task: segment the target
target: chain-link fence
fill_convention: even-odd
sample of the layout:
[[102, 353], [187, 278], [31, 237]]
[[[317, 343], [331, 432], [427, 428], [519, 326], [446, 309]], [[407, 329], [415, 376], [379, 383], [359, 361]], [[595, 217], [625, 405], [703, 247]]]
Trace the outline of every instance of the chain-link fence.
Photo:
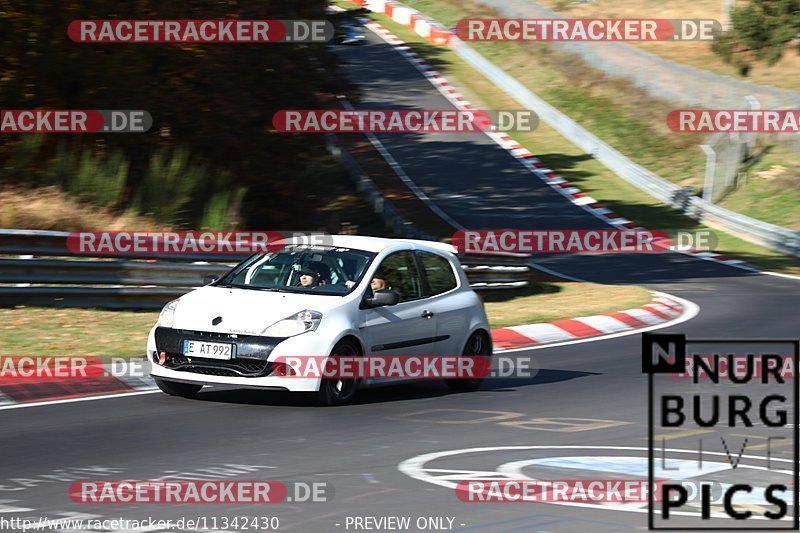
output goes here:
[[740, 166], [744, 159], [746, 151], [745, 146], [746, 141], [739, 134], [717, 133], [710, 137], [707, 143], [702, 146], [707, 158], [703, 191], [703, 199], [709, 202], [716, 203], [723, 199], [727, 193], [733, 190], [741, 184], [740, 173]]
[[[712, 109], [742, 109], [746, 104], [747, 95], [756, 97], [764, 109], [800, 109], [800, 93], [770, 86], [764, 86], [727, 76], [717, 74], [668, 60], [622, 42], [571, 42], [551, 42], [558, 49], [578, 55], [589, 65], [609, 76], [625, 78], [654, 97], [685, 106]], [[513, 18], [564, 18], [559, 14], [531, 0], [477, 0], [482, 4], [494, 9], [504, 17]]]
[[[755, 154], [757, 147], [766, 147], [779, 144], [790, 151], [800, 151], [800, 133], [724, 133], [720, 132], [711, 135], [706, 144], [701, 146], [707, 157], [702, 199], [712, 203], [718, 203], [730, 192], [746, 183], [747, 173], [744, 167], [750, 158]], [[761, 104], [755, 97], [747, 96], [747, 109], [756, 111], [762, 108]]]
[[[752, 154], [759, 135], [755, 133], [733, 133], [719, 132], [711, 135], [706, 143], [701, 146], [706, 155], [706, 162], [705, 177], [702, 198], [708, 202], [717, 203], [723, 199], [727, 194], [743, 184], [746, 179], [746, 175], [742, 168], [744, 164]], [[760, 101], [749, 95], [746, 99], [748, 110], [760, 110]]]

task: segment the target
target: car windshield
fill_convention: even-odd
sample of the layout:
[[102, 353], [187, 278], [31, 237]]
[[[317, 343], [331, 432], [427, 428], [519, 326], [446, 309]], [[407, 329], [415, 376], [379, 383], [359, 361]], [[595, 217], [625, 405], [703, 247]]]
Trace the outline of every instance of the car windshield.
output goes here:
[[361, 279], [366, 269], [376, 254], [364, 251], [338, 247], [304, 246], [289, 246], [278, 252], [253, 255], [213, 284], [217, 286], [259, 290], [270, 290], [319, 294], [338, 295], [347, 294]]

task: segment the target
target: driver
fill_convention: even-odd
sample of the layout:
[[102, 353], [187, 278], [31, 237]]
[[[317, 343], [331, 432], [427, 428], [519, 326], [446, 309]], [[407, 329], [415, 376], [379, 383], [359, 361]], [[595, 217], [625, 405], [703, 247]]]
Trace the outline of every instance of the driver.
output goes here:
[[313, 288], [319, 286], [320, 274], [314, 270], [308, 267], [303, 267], [300, 272], [299, 283], [295, 286], [306, 288]]

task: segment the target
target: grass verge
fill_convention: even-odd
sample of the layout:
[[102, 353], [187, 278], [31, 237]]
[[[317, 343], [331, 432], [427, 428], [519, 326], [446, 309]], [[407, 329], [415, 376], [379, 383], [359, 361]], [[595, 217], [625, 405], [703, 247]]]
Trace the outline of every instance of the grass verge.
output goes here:
[[[148, 331], [158, 319], [158, 312], [109, 311], [89, 309], [61, 309], [20, 307], [11, 309], [0, 309], [0, 342], [3, 356], [16, 355], [40, 356], [51, 355], [72, 355], [93, 356], [108, 360], [114, 357], [131, 358], [144, 358]], [[490, 323], [493, 328], [613, 312], [643, 305], [651, 300], [650, 293], [639, 286], [614, 286], [585, 283], [559, 282], [548, 282], [517, 290], [485, 294], [484, 298]]]
[[[800, 90], [800, 54], [788, 46], [780, 61], [770, 67], [765, 61], [754, 64], [746, 78], [741, 78], [735, 66], [727, 63], [712, 51], [710, 43], [701, 41], [634, 42], [626, 43], [669, 60], [764, 85], [772, 85], [796, 91]], [[569, 18], [611, 18], [712, 19], [721, 20], [724, 2], [717, 0], [671, 0], [667, 2], [660, 0], [594, 0], [590, 2], [572, 2], [568, 0], [537, 0], [537, 2]]]
[[[723, 207], [764, 221], [796, 230], [800, 230], [800, 167], [800, 152], [790, 150], [781, 146], [773, 146], [765, 149], [768, 153], [756, 155], [746, 167], [747, 178], [743, 186], [725, 198], [721, 203]], [[772, 164], [777, 159], [781, 160], [781, 164]]]
[[[509, 132], [510, 136], [530, 150], [542, 161], [580, 189], [620, 215], [648, 228], [656, 230], [690, 230], [709, 229], [697, 221], [665, 205], [617, 176], [600, 163], [571, 143], [543, 122], [534, 132]], [[447, 48], [430, 45], [415, 33], [382, 15], [371, 13], [367, 14], [389, 29], [445, 75], [453, 86], [478, 108], [489, 109], [517, 109], [520, 105]], [[766, 270], [800, 275], [800, 259], [789, 257], [717, 230], [719, 253], [745, 261]], [[442, 23], [446, 23], [477, 14], [461, 10], [465, 2], [453, 3], [438, 0], [419, 0], [413, 6]], [[557, 68], [539, 62], [534, 69], [523, 59], [516, 58], [516, 68], [531, 71], [544, 71], [536, 76], [556, 75]], [[559, 77], [549, 93], [557, 93], [562, 85], [575, 87], [576, 83]], [[544, 98], [539, 85], [530, 85], [530, 80], [521, 79]], [[593, 109], [592, 99], [582, 102], [588, 113]], [[336, 1], [341, 7], [352, 9], [353, 5], [343, 1]], [[500, 61], [502, 67], [513, 74], [511, 65]], [[514, 43], [484, 43], [491, 45], [506, 45]], [[762, 165], [772, 165], [770, 161], [763, 161]], [[445, 15], [439, 19], [438, 12]]]
[[93, 356], [109, 359], [113, 357], [144, 357], [148, 331], [158, 319], [159, 312], [108, 311], [89, 309], [62, 309], [19, 307], [0, 310], [0, 344], [3, 348], [1, 355], [72, 355]]
[[570, 282], [551, 282], [549, 283], [537, 284], [519, 290], [484, 293], [483, 297], [487, 314], [492, 328], [498, 328], [516, 325], [545, 322], [614, 312], [637, 307], [649, 303], [652, 299], [651, 293], [642, 287], [634, 286], [623, 286]]

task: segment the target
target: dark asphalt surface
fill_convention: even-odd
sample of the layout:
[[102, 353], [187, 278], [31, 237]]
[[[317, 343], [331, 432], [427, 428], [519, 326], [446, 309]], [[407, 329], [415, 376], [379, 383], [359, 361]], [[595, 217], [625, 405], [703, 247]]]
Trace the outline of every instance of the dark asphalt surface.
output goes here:
[[[476, 393], [453, 393], [436, 382], [364, 391], [356, 405], [326, 409], [297, 405], [295, 397], [247, 391], [207, 390], [191, 401], [158, 394], [2, 411], [0, 517], [62, 517], [74, 512], [103, 518], [278, 516], [282, 531], [315, 532], [355, 531], [347, 517], [382, 516], [451, 517], [456, 531], [630, 531], [646, 529], [646, 514], [543, 504], [480, 504], [459, 502], [452, 489], [413, 478], [397, 470], [400, 462], [425, 453], [480, 447], [531, 446], [647, 446], [646, 378], [641, 374], [640, 337], [635, 335], [607, 340], [528, 351], [519, 355], [533, 358], [540, 370], [534, 379], [492, 380]], [[550, 189], [485, 136], [384, 136], [380, 139], [415, 182], [451, 216], [468, 228], [597, 228], [603, 224]], [[638, 283], [691, 300], [701, 307], [698, 317], [673, 329], [691, 337], [798, 337], [796, 303], [799, 281], [748, 272], [679, 255], [574, 257], [541, 258], [544, 265], [573, 276], [612, 283]], [[219, 466], [245, 472], [238, 479], [325, 481], [334, 485], [334, 499], [327, 503], [285, 503], [273, 506], [77, 505], [67, 498], [68, 480], [224, 476]], [[435, 109], [450, 108], [446, 100], [398, 53], [372, 36], [365, 47], [339, 49], [352, 77], [365, 90], [361, 106], [382, 109], [401, 106]], [[576, 454], [555, 448], [547, 451], [493, 450], [434, 462], [438, 477], [450, 470], [493, 471], [502, 463], [535, 457]], [[642, 452], [583, 450], [582, 454], [642, 456]], [[567, 423], [597, 424], [596, 430], [568, 431]], [[675, 447], [695, 447], [695, 439], [669, 441]]]

